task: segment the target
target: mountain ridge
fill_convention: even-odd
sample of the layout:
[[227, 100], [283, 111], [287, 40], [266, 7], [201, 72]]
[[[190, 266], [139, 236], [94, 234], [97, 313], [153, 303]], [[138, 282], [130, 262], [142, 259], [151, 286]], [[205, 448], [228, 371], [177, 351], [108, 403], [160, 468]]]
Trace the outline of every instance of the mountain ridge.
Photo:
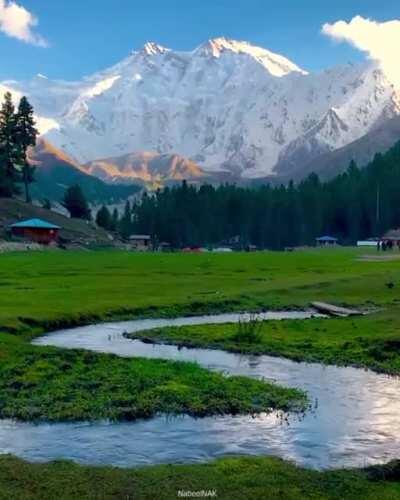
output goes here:
[[104, 158], [115, 158], [141, 151], [152, 151], [161, 155], [177, 154], [194, 162], [207, 173], [221, 172], [245, 178], [255, 178], [285, 174], [299, 165], [305, 165], [321, 155], [345, 147], [400, 113], [400, 95], [381, 68], [374, 62], [344, 65], [317, 73], [308, 73], [283, 56], [250, 44], [220, 37], [208, 41], [191, 51], [175, 51], [151, 42], [111, 67], [74, 82], [37, 77], [27, 82], [2, 82], [16, 92], [27, 94], [42, 120], [47, 120], [43, 137], [72, 157], [80, 165]]
[[149, 187], [161, 187], [170, 183], [175, 183], [184, 180], [194, 183], [210, 180], [208, 174], [199, 167], [196, 163], [185, 158], [177, 154], [161, 154], [153, 152], [136, 152], [112, 158], [108, 158], [95, 160], [86, 164], [81, 167], [87, 173], [98, 177], [104, 181], [110, 183], [142, 183]]
[[35, 181], [31, 186], [31, 193], [33, 198], [37, 200], [42, 200], [46, 199], [59, 202], [63, 199], [65, 191], [68, 187], [74, 184], [79, 184], [82, 188], [88, 201], [93, 204], [110, 203], [115, 203], [124, 200], [138, 192], [140, 188], [132, 182], [130, 185], [126, 185], [118, 184], [110, 185], [84, 171], [80, 165], [72, 159], [64, 152], [56, 148], [46, 140], [40, 138], [35, 148], [31, 149], [29, 156], [30, 163], [36, 167], [35, 174]]
[[339, 149], [318, 156], [307, 163], [285, 174], [295, 181], [300, 180], [312, 172], [316, 173], [324, 180], [328, 180], [341, 173], [346, 170], [351, 161], [355, 161], [358, 167], [362, 168], [369, 164], [377, 154], [386, 152], [400, 141], [400, 116], [396, 116], [380, 125], [362, 137], [351, 143]]

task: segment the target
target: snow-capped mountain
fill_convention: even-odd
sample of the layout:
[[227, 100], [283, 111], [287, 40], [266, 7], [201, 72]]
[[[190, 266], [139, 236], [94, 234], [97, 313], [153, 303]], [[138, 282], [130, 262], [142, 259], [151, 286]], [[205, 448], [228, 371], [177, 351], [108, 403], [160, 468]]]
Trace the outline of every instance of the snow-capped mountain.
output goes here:
[[178, 154], [190, 159], [209, 172], [226, 171], [245, 177], [255, 177], [288, 172], [322, 154], [342, 147], [358, 139], [388, 119], [400, 113], [400, 95], [376, 63], [351, 64], [316, 73], [308, 73], [284, 57], [247, 43], [219, 38], [207, 42], [191, 52], [174, 51], [151, 42], [114, 66], [77, 82], [55, 81], [39, 75], [29, 82], [3, 81], [3, 86], [28, 95], [40, 118], [46, 139], [82, 164], [101, 158], [116, 157], [142, 151], [150, 151], [161, 154]]

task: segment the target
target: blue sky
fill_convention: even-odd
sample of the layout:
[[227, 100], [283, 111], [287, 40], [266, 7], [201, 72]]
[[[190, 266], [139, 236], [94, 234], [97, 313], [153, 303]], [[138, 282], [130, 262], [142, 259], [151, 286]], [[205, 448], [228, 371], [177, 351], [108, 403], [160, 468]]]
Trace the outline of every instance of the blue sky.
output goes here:
[[[351, 19], [357, 15], [381, 21], [400, 18], [400, 0], [336, 0], [328, 3], [321, 0], [155, 0], [148, 1], [135, 0], [18, 0], [18, 4], [37, 17], [40, 24], [32, 29], [48, 41], [49, 47], [45, 48], [22, 41], [0, 32], [0, 79], [14, 79], [28, 78], [39, 72], [53, 78], [75, 79], [104, 68], [118, 61], [130, 52], [150, 40], [175, 49], [190, 50], [209, 38], [220, 36], [247, 40], [284, 55], [300, 66], [308, 70], [319, 70], [333, 65], [362, 59], [364, 55], [345, 43], [336, 43], [320, 33], [322, 24]], [[10, 0], [0, 0], [0, 4], [10, 5]]]

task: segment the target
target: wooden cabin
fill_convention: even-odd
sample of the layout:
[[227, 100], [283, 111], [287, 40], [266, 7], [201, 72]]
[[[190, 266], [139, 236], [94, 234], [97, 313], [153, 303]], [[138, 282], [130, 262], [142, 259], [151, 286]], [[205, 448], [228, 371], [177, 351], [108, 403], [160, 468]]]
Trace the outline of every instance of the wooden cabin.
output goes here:
[[41, 244], [48, 245], [56, 242], [58, 238], [60, 227], [44, 220], [40, 219], [30, 219], [18, 222], [11, 225], [10, 228], [11, 235], [15, 237], [20, 238]]

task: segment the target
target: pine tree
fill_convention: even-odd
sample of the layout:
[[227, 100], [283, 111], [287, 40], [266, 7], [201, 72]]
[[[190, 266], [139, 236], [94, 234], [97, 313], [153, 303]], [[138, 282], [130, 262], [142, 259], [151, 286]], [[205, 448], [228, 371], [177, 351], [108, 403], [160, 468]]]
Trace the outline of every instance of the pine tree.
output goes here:
[[112, 229], [112, 221], [110, 212], [104, 204], [97, 213], [96, 216], [96, 222], [98, 226], [108, 230]]
[[117, 209], [115, 207], [112, 214], [110, 230], [111, 229], [113, 231], [117, 231], [119, 222], [119, 214]]
[[36, 140], [38, 135], [38, 131], [35, 127], [35, 123], [33, 115], [33, 108], [25, 96], [21, 98], [16, 116], [17, 145], [19, 149], [22, 168], [22, 178], [25, 189], [25, 198], [27, 203], [31, 201], [29, 190], [29, 186], [34, 180], [34, 175], [35, 167], [30, 165], [28, 161], [27, 154], [28, 148], [36, 145]]
[[0, 196], [11, 197], [19, 192], [16, 184], [20, 177], [17, 165], [19, 165], [21, 160], [20, 151], [17, 141], [17, 123], [14, 104], [13, 106], [12, 97], [10, 92], [5, 92], [4, 101], [0, 110]]
[[119, 223], [119, 231], [122, 237], [124, 238], [128, 238], [132, 233], [132, 213], [130, 204], [129, 200], [125, 203], [124, 213]]
[[62, 205], [67, 209], [73, 219], [74, 218], [84, 219], [91, 220], [91, 213], [86, 199], [83, 192], [78, 184], [77, 184], [68, 188], [65, 193], [64, 198]]

